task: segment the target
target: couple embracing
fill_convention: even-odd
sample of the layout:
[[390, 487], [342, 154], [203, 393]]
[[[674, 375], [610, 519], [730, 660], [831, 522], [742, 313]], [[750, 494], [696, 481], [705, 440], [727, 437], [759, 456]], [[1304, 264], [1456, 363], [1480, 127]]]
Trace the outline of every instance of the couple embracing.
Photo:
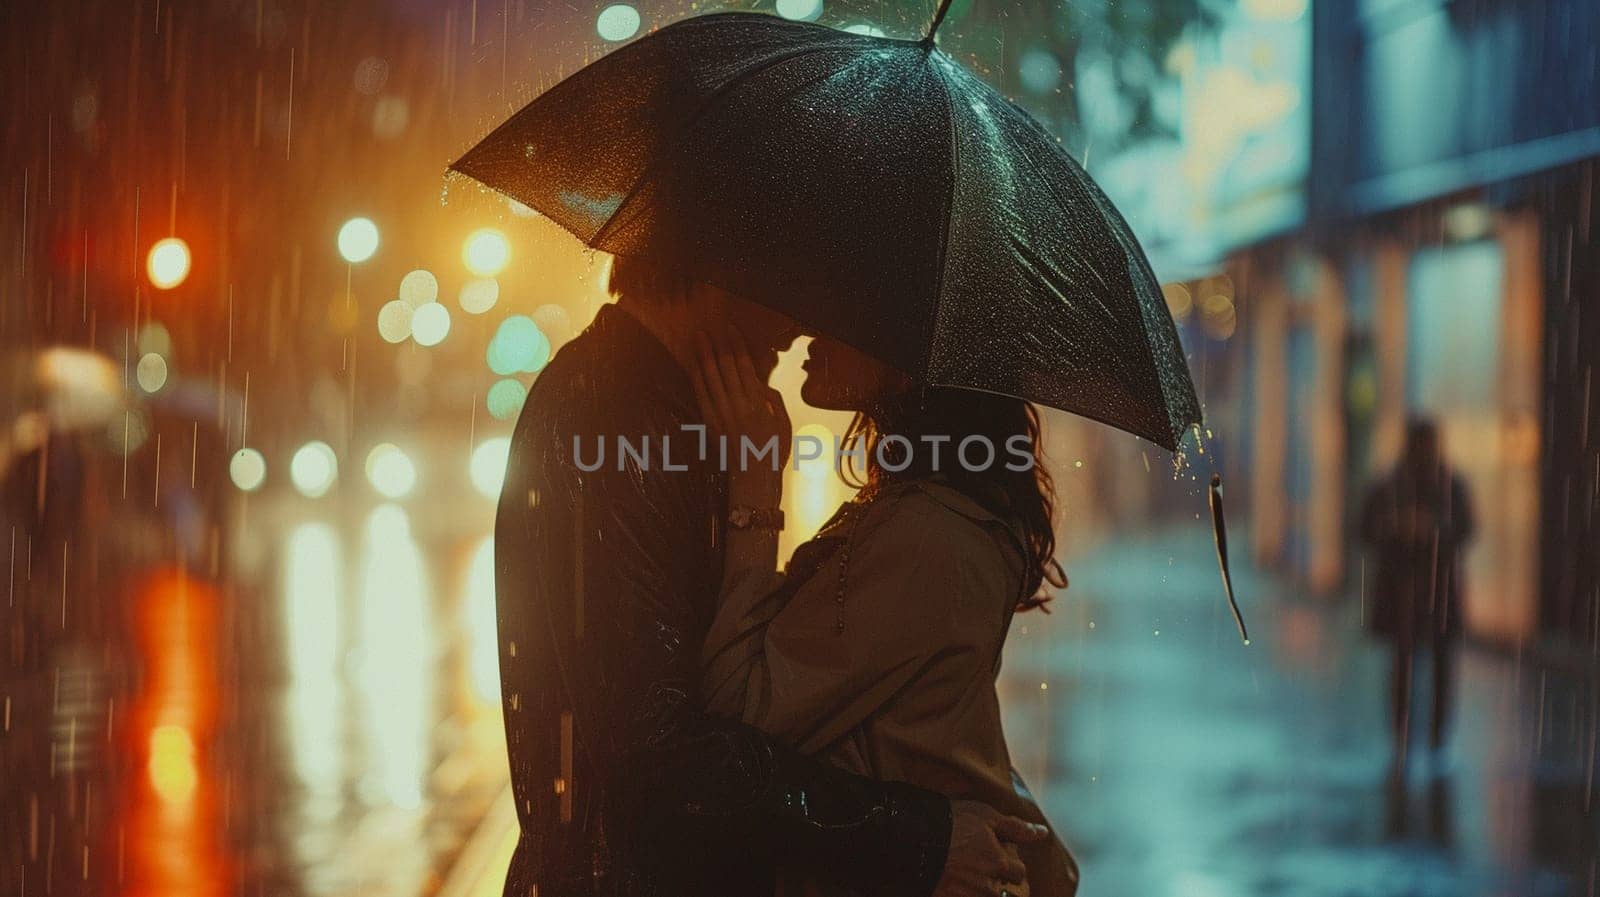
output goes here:
[[[1071, 897], [1078, 869], [1011, 768], [993, 682], [1012, 617], [1063, 583], [1054, 564], [1050, 483], [1036, 459], [1037, 402], [1113, 425], [1174, 451], [1202, 416], [1163, 289], [1126, 221], [1051, 132], [936, 45], [952, 0], [942, 0], [920, 41], [859, 34], [747, 11], [691, 16], [628, 43], [554, 84], [451, 165], [614, 257], [611, 304], [539, 374], [518, 421], [496, 523], [497, 596], [505, 724], [522, 832], [505, 893], [519, 897], [930, 897]], [[686, 448], [701, 425], [737, 446], [789, 443], [788, 418], [766, 382], [779, 351], [812, 334], [803, 395], [810, 405], [857, 413], [845, 447], [861, 492], [776, 571], [781, 480], [769, 469]], [[596, 465], [577, 448], [622, 441], [649, 448]]]
[[802, 395], [812, 406], [856, 412], [845, 446], [856, 449], [861, 491], [777, 571], [782, 463], [723, 464], [715, 451], [578, 466], [577, 446], [645, 433], [662, 453], [671, 436], [703, 424], [717, 437], [788, 446], [791, 432], [781, 399], [766, 383], [777, 356], [804, 331], [784, 315], [656, 263], [618, 256], [609, 279], [615, 301], [553, 359], [534, 385], [517, 426], [496, 524], [497, 595], [505, 717], [521, 833], [506, 894], [719, 897], [1072, 895], [1077, 866], [1011, 768], [994, 683], [1011, 618], [1063, 582], [1054, 561], [1050, 482], [1041, 465], [990, 455], [991, 464], [968, 464], [914, 447], [978, 437], [995, 446], [1037, 443], [1038, 415], [1021, 399], [928, 386], [842, 342], [820, 336], [811, 343]]

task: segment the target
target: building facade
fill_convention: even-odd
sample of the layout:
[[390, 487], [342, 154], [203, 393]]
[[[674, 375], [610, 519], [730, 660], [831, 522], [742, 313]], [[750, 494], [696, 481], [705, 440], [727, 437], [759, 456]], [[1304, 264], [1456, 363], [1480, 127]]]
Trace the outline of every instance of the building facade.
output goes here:
[[1396, 460], [1405, 419], [1424, 414], [1439, 420], [1451, 461], [1471, 484], [1479, 521], [1478, 540], [1469, 555], [1466, 611], [1470, 632], [1514, 645], [1537, 637], [1593, 649], [1597, 624], [1600, 461], [1594, 381], [1597, 315], [1595, 211], [1590, 200], [1600, 147], [1600, 9], [1582, 0], [1364, 0], [1312, 8], [1311, 160], [1302, 225], [1230, 253], [1225, 265], [1240, 288], [1238, 352], [1247, 386], [1236, 420], [1250, 439], [1246, 470], [1257, 555], [1322, 594], [1362, 590], [1364, 574], [1353, 521], [1364, 485]]

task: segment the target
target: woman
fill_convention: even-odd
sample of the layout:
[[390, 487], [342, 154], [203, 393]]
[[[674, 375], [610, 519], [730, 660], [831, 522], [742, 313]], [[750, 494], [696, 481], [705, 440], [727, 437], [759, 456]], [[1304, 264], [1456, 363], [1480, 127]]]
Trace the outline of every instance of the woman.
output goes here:
[[[1050, 478], [1037, 462], [1038, 415], [1021, 400], [959, 390], [928, 388], [842, 343], [821, 337], [811, 344], [802, 396], [815, 407], [857, 412], [845, 445], [861, 448], [862, 492], [795, 553], [784, 576], [776, 575], [777, 526], [749, 525], [776, 516], [750, 512], [779, 507], [782, 475], [759, 463], [731, 472], [724, 594], [705, 643], [703, 695], [709, 711], [738, 717], [848, 770], [877, 778], [905, 781], [1040, 823], [1044, 817], [1011, 767], [994, 683], [1013, 612], [1042, 603], [1042, 584], [1065, 585], [1055, 561]], [[697, 387], [713, 427], [723, 433], [790, 441], [781, 399], [758, 378], [746, 352], [703, 347]], [[1019, 847], [1028, 877], [1026, 888], [991, 886], [983, 893], [1066, 897], [1076, 891], [1078, 867], [1059, 839]], [[826, 883], [786, 874], [778, 890], [783, 897], [840, 893]], [[962, 464], [957, 448], [973, 435], [988, 441], [993, 457], [975, 441]]]

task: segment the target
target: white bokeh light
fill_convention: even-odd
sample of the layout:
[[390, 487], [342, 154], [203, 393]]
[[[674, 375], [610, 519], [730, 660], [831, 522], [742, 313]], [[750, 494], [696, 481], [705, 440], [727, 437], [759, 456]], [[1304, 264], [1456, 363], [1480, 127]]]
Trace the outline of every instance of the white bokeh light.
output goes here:
[[600, 37], [608, 41], [624, 41], [630, 39], [639, 31], [641, 20], [639, 12], [633, 7], [627, 4], [614, 4], [602, 10], [596, 18], [596, 30]]
[[295, 487], [306, 497], [317, 498], [327, 493], [337, 479], [337, 458], [332, 448], [324, 442], [312, 441], [300, 447], [291, 459], [290, 476]]
[[369, 452], [365, 464], [365, 473], [372, 487], [386, 498], [397, 499], [410, 493], [415, 486], [417, 477], [416, 468], [408, 455], [393, 443], [379, 443]]
[[437, 302], [429, 302], [417, 308], [411, 319], [411, 335], [420, 346], [433, 346], [443, 341], [449, 332], [451, 322], [447, 307]]
[[363, 217], [356, 217], [345, 222], [338, 233], [337, 244], [341, 257], [351, 264], [361, 263], [371, 258], [377, 250], [380, 242], [378, 227], [370, 219]]
[[379, 311], [377, 325], [380, 336], [389, 343], [400, 343], [410, 337], [412, 332], [412, 322], [415, 311], [413, 307], [404, 301], [396, 299], [385, 304]]
[[462, 309], [470, 314], [482, 314], [492, 308], [498, 300], [499, 292], [499, 283], [492, 278], [479, 278], [468, 281], [462, 288], [459, 295], [459, 303]]
[[489, 438], [480, 443], [472, 453], [469, 464], [469, 474], [474, 487], [486, 497], [497, 498], [502, 487], [509, 456], [510, 438], [501, 436]]
[[153, 394], [161, 390], [168, 380], [168, 366], [164, 356], [154, 352], [149, 352], [141, 357], [136, 368], [136, 379], [141, 389], [148, 393]]
[[255, 491], [263, 484], [266, 474], [266, 466], [264, 458], [260, 452], [254, 448], [244, 447], [235, 452], [230, 461], [229, 468], [230, 477], [235, 486], [245, 492]]
[[147, 260], [147, 273], [152, 284], [159, 289], [171, 289], [182, 283], [188, 276], [191, 266], [191, 254], [186, 241], [176, 237], [170, 237], [161, 240], [154, 244], [149, 252]]
[[416, 269], [406, 274], [401, 280], [398, 292], [398, 298], [413, 308], [419, 307], [427, 303], [437, 301], [439, 286], [436, 276], [428, 270]]
[[799, 21], [814, 21], [821, 15], [823, 8], [823, 0], [777, 0], [775, 7], [777, 13], [787, 19]]
[[573, 335], [573, 327], [570, 315], [563, 306], [555, 304], [546, 304], [535, 310], [531, 316], [552, 347], [565, 343]]
[[509, 264], [511, 251], [509, 242], [503, 233], [492, 228], [482, 228], [469, 235], [464, 244], [462, 258], [468, 270], [478, 277], [492, 277], [502, 271]]

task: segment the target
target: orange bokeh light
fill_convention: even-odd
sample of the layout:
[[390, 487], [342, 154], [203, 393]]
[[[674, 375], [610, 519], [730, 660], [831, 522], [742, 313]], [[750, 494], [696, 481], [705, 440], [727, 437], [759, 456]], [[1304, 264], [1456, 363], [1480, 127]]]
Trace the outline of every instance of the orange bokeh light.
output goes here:
[[159, 289], [171, 289], [181, 284], [190, 273], [192, 258], [188, 244], [182, 238], [169, 237], [159, 241], [153, 245], [147, 257], [147, 274], [152, 284]]
[[213, 758], [208, 758], [215, 722], [220, 677], [215, 650], [219, 593], [212, 585], [181, 570], [168, 570], [145, 579], [137, 593], [138, 649], [147, 678], [134, 706], [132, 739], [145, 775], [130, 777], [125, 816], [128, 858], [122, 897], [221, 897], [229, 891], [230, 872], [221, 840], [218, 809], [219, 789]]

